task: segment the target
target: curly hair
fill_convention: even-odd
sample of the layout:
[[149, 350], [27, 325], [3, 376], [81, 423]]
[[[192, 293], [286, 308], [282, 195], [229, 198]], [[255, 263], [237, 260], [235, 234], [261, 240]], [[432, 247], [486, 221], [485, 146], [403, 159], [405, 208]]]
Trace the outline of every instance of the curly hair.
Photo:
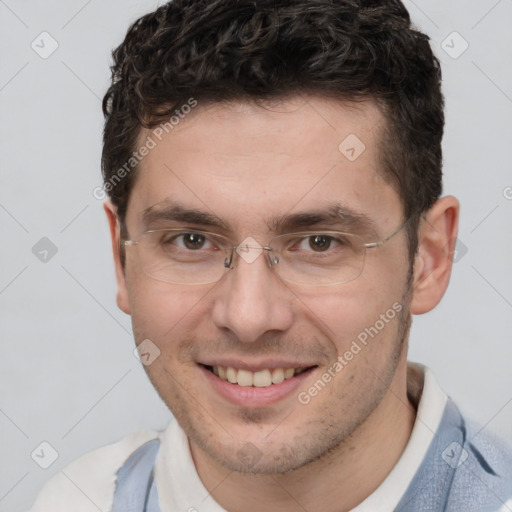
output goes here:
[[420, 217], [442, 194], [442, 154], [441, 145], [444, 123], [443, 102], [439, 61], [432, 53], [428, 37], [413, 27], [407, 10], [399, 0], [173, 0], [134, 22], [121, 45], [113, 51], [112, 82], [103, 100], [105, 120], [102, 160], [103, 179], [120, 218], [124, 220], [136, 169], [112, 187], [112, 177], [132, 156], [143, 126], [151, 129], [193, 98], [197, 101], [270, 100], [305, 93], [351, 101], [370, 98], [376, 101], [386, 120], [380, 143], [380, 155], [383, 175], [396, 189], [403, 203], [404, 217], [409, 218], [408, 233], [410, 254], [414, 255], [417, 245], [417, 230]]

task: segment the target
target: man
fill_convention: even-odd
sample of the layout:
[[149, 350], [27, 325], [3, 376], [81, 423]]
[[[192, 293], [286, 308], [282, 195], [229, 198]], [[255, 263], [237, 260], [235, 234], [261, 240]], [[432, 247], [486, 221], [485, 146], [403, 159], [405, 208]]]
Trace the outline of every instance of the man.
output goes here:
[[134, 336], [150, 380], [175, 417], [164, 433], [142, 432], [82, 457], [48, 483], [32, 510], [201, 512], [306, 511], [512, 511], [512, 453], [510, 447], [467, 424], [425, 367], [406, 363], [411, 315], [431, 311], [440, 301], [448, 284], [457, 230], [459, 205], [455, 197], [441, 197], [441, 143], [444, 119], [439, 66], [426, 36], [412, 29], [407, 11], [399, 1], [341, 0], [260, 1], [174, 0], [137, 21], [114, 53], [113, 80], [104, 100], [105, 124], [103, 160], [104, 189], [111, 197], [104, 205], [111, 231], [120, 308], [132, 317]]

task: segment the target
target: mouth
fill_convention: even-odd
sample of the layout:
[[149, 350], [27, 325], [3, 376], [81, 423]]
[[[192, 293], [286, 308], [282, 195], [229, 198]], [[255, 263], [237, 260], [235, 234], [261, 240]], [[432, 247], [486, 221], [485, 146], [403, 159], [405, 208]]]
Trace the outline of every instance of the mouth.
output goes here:
[[[282, 404], [284, 400], [293, 400], [301, 388], [307, 386], [307, 382], [314, 378], [314, 374], [319, 370], [319, 366], [296, 361], [246, 361], [242, 360], [236, 361], [205, 361], [197, 363], [203, 378], [205, 398], [209, 393], [213, 393], [211, 398], [215, 400], [219, 398], [225, 403], [239, 407], [257, 409], [268, 409], [278, 404]], [[277, 412], [282, 413], [283, 409], [279, 408]]]
[[243, 369], [239, 369], [229, 366], [223, 366], [217, 365], [213, 366], [205, 365], [201, 365], [207, 370], [212, 373], [220, 379], [228, 383], [242, 387], [266, 388], [279, 385], [288, 380], [311, 371], [317, 367], [315, 366], [292, 368], [271, 368], [254, 371]]

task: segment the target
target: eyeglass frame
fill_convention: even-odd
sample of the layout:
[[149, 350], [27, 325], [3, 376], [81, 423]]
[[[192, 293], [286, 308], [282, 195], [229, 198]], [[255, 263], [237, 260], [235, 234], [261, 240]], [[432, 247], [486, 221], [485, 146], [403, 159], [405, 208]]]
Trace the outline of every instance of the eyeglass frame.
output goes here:
[[[231, 270], [236, 268], [234, 264], [235, 257], [234, 255], [237, 249], [248, 249], [252, 248], [271, 252], [276, 250], [271, 247], [258, 245], [254, 247], [243, 244], [231, 245], [230, 249], [226, 248], [225, 253], [230, 255], [224, 260], [224, 267]], [[409, 222], [411, 218], [410, 216], [399, 226], [390, 233], [377, 242], [365, 243], [360, 246], [365, 249], [371, 249], [381, 247], [391, 239], [405, 227]], [[121, 243], [126, 247], [133, 246], [139, 246], [140, 239], [148, 234], [156, 232], [183, 232], [186, 228], [181, 227], [177, 228], [167, 228], [148, 230], [141, 234], [137, 240], [131, 240], [121, 239]], [[337, 234], [360, 238], [360, 236], [352, 233], [348, 233], [340, 231], [306, 231], [302, 232], [294, 232], [278, 235], [270, 240], [269, 245], [274, 239], [294, 235], [313, 235], [318, 234], [322, 235]], [[219, 278], [213, 281], [198, 283], [178, 283], [159, 279], [151, 275], [145, 270], [139, 255], [139, 261], [145, 274], [152, 279], [170, 284], [185, 286], [197, 286], [216, 283], [220, 281], [227, 273], [222, 274]], [[301, 283], [302, 286], [332, 286], [344, 284], [356, 280], [362, 273], [364, 268], [365, 256], [362, 261], [361, 270], [358, 275], [349, 280], [337, 283], [332, 283], [320, 285], [316, 284], [312, 285]], [[192, 232], [205, 235], [210, 235], [232, 242], [228, 237], [216, 233], [200, 230], [189, 229]], [[280, 260], [272, 262], [271, 258], [266, 258], [270, 268], [279, 263]], [[287, 282], [294, 283], [281, 277], [278, 272], [280, 278]]]

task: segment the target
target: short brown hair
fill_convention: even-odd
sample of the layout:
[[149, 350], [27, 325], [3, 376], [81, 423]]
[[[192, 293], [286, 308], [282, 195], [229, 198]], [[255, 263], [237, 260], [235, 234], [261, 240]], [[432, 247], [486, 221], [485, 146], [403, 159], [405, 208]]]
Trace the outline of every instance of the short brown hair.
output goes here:
[[[173, 0], [133, 23], [121, 45], [113, 52], [112, 83], [103, 100], [105, 122], [102, 167], [104, 182], [111, 183], [115, 174], [132, 156], [142, 127], [154, 127], [192, 97], [199, 101], [268, 100], [295, 94], [310, 93], [347, 100], [371, 98], [378, 103], [386, 120], [381, 155], [384, 175], [396, 188], [403, 202], [404, 216], [412, 220], [408, 226], [410, 256], [416, 252], [418, 222], [421, 214], [429, 209], [440, 196], [442, 189], [442, 140], [444, 121], [440, 66], [430, 47], [428, 36], [412, 28], [409, 13], [399, 0], [207, 0]], [[122, 221], [125, 216], [129, 196], [134, 180], [135, 170], [107, 189]]]

